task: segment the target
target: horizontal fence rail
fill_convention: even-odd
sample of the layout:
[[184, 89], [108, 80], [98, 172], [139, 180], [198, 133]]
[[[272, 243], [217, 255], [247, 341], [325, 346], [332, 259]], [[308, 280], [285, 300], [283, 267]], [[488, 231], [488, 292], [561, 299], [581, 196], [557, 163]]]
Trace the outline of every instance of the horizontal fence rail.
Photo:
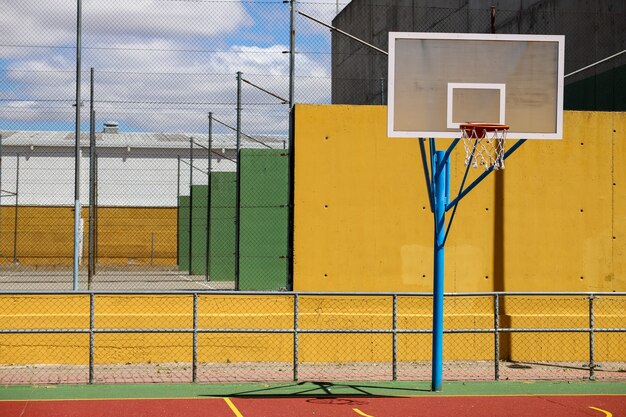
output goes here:
[[[428, 293], [308, 293], [286, 292], [111, 292], [81, 291], [77, 292], [0, 292], [0, 384], [57, 383], [278, 381], [327, 380], [428, 380], [430, 373], [431, 321], [432, 295]], [[626, 293], [449, 293], [445, 295], [444, 378], [448, 380], [522, 379], [564, 380], [581, 379], [626, 380]]]

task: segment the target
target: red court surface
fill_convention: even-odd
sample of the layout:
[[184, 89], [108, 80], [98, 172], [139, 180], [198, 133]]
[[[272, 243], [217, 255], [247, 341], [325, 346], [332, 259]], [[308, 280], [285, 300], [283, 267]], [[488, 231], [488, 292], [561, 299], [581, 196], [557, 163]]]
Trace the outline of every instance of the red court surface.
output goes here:
[[496, 416], [519, 417], [626, 417], [626, 395], [550, 395], [512, 396], [449, 396], [415, 397], [307, 397], [252, 398], [132, 399], [44, 400], [0, 401], [0, 417], [183, 417], [294, 417], [304, 416], [327, 417], [481, 417]]

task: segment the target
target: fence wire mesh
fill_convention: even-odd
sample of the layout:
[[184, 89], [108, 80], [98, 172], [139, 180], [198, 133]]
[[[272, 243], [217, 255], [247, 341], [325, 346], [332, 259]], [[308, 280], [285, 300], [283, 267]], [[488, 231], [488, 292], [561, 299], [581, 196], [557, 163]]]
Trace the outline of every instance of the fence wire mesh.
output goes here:
[[[2, 289], [73, 290], [72, 273], [74, 246], [79, 246], [79, 288], [109, 290], [290, 289], [288, 272], [289, 154], [289, 103], [386, 104], [387, 57], [304, 16], [333, 25], [386, 51], [388, 31], [490, 32], [491, 8], [441, 3], [437, 7], [387, 1], [189, 1], [147, 0], [139, 3], [79, 1], [3, 1], [6, 21], [0, 30], [0, 191], [0, 285]], [[494, 29], [499, 33], [567, 34], [566, 72], [575, 70], [624, 49], [623, 11], [590, 4], [587, 11], [530, 2], [526, 8], [512, 10], [499, 5]], [[566, 108], [616, 110], [624, 106], [622, 94], [626, 54], [567, 79]], [[75, 177], [76, 82], [80, 79], [80, 175]], [[74, 225], [75, 184], [77, 180], [81, 207], [80, 224]], [[293, 9], [294, 49], [291, 45], [292, 5]], [[82, 71], [75, 71], [79, 51]], [[80, 26], [81, 43], [78, 49], [77, 30]]]
[[[182, 382], [400, 380], [429, 380], [431, 375], [431, 322], [432, 296], [428, 294], [328, 294], [223, 292], [132, 293], [102, 293], [98, 292], [31, 294], [19, 293], [1, 294], [3, 313], [0, 317], [0, 384]], [[518, 295], [502, 293], [479, 295], [447, 294], [443, 368], [445, 380], [601, 380], [622, 381], [626, 380], [626, 330], [624, 293]]]
[[[153, 0], [131, 6], [118, 1], [104, 6], [93, 0], [71, 3], [56, 1], [44, 4], [30, 1], [5, 5], [10, 18], [0, 33], [2, 52], [0, 107], [0, 190], [0, 276], [2, 289], [68, 290], [72, 288], [75, 180], [79, 182], [82, 221], [78, 227], [80, 260], [78, 288], [83, 289], [123, 290], [258, 289], [278, 290], [290, 287], [287, 279], [289, 119], [289, 102], [330, 103], [330, 35], [326, 29], [296, 15], [298, 51], [290, 77], [290, 26], [291, 4], [278, 1], [185, 1]], [[346, 1], [325, 3], [301, 2], [297, 6], [329, 22], [342, 9]], [[75, 178], [75, 84], [79, 74], [81, 82], [80, 178]], [[79, 51], [82, 71], [76, 72], [75, 61]], [[78, 26], [81, 33], [80, 51], [76, 41]], [[27, 31], [20, 21], [33, 23]], [[290, 98], [290, 83], [293, 79], [294, 96]]]
[[[399, 2], [379, 0], [375, 1], [352, 1], [333, 21], [334, 26], [384, 51], [388, 51], [388, 32], [496, 33], [501, 34], [565, 35], [565, 99], [564, 108], [570, 110], [590, 110], [619, 111], [626, 108], [626, 102], [621, 92], [625, 87], [624, 67], [626, 63], [624, 36], [626, 28], [622, 23], [626, 15], [621, 2], [617, 1], [572, 4], [565, 1], [548, 2], [542, 1], [530, 1], [523, 5], [502, 2], [491, 4], [472, 2]], [[386, 55], [334, 31], [332, 35], [332, 102], [344, 104], [387, 104], [388, 61]], [[484, 68], [502, 64], [495, 62], [484, 62]], [[597, 65], [575, 74], [578, 70], [597, 63]], [[601, 63], [604, 58], [614, 57]], [[492, 22], [492, 11], [495, 15]]]

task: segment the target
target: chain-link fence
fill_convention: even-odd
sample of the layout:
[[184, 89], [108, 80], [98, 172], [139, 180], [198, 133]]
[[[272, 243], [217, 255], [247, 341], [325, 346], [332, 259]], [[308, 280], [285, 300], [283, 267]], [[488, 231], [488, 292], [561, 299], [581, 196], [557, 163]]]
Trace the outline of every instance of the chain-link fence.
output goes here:
[[[0, 342], [1, 349], [0, 384], [62, 383], [279, 381], [402, 380], [429, 380], [431, 373], [431, 320], [432, 294], [346, 293], [308, 293], [224, 292], [131, 293], [82, 292], [78, 293], [8, 293], [1, 296], [4, 313], [1, 317]], [[543, 294], [505, 293], [447, 294], [445, 299], [444, 380], [626, 380], [626, 293], [547, 293]]]
[[[389, 1], [294, 1], [197, 1], [147, 0], [143, 2], [54, 1], [5, 1], [0, 44], [0, 289], [12, 290], [127, 289], [131, 290], [274, 289], [291, 288], [289, 241], [290, 180], [289, 106], [293, 103], [336, 103], [385, 104], [387, 56], [318, 24], [305, 15], [333, 25], [385, 50], [389, 31], [446, 31], [489, 32], [491, 9], [440, 2], [436, 8]], [[567, 37], [567, 73], [624, 49], [624, 12], [597, 5], [584, 12], [559, 1], [553, 8], [541, 1], [513, 11], [498, 3], [495, 28], [498, 33], [565, 33]], [[611, 110], [622, 105], [623, 55], [569, 79], [572, 108], [611, 101]], [[74, 123], [79, 109], [81, 131], [77, 165]], [[79, 259], [78, 277], [73, 277], [74, 255]], [[80, 106], [76, 108], [76, 84], [81, 85]], [[586, 88], [605, 79], [607, 88]], [[80, 211], [79, 222], [73, 218], [77, 199]]]
[[[164, 290], [217, 289], [279, 290], [290, 287], [288, 274], [289, 158], [289, 105], [293, 102], [330, 103], [330, 36], [327, 30], [294, 14], [298, 52], [290, 66], [291, 3], [278, 1], [182, 1], [154, 0], [132, 5], [117, 1], [104, 6], [93, 0], [75, 1], [5, 3], [8, 19], [1, 32], [0, 145], [0, 287], [4, 290], [32, 289], [49, 290], [92, 289]], [[330, 21], [347, 2], [298, 3], [297, 7]], [[75, 176], [75, 92], [78, 75], [81, 85], [79, 176]], [[79, 252], [78, 282], [72, 280], [73, 254]], [[80, 225], [74, 222], [75, 197], [81, 202]], [[76, 71], [75, 60], [80, 55], [82, 71]], [[81, 49], [76, 48], [79, 27]]]
[[[582, 2], [566, 0], [531, 0], [522, 4], [504, 1], [482, 2], [465, 1], [411, 2], [384, 0], [367, 1], [357, 0], [350, 3], [333, 21], [334, 26], [370, 44], [369, 47], [337, 32], [332, 33], [332, 102], [342, 104], [365, 104], [378, 105], [387, 103], [388, 56], [370, 46], [388, 51], [388, 32], [495, 33], [502, 34], [565, 35], [565, 75], [564, 108], [568, 110], [621, 111], [626, 110], [626, 98], [622, 92], [626, 90], [626, 12], [620, 0], [601, 2]], [[484, 70], [488, 72], [490, 67], [504, 64], [499, 62], [484, 62]]]

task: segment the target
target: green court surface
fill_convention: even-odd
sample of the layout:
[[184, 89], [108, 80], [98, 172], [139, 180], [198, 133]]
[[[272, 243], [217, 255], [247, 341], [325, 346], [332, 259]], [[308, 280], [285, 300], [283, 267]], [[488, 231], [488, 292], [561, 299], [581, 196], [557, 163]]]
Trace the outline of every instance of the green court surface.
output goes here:
[[498, 396], [577, 395], [626, 395], [626, 384], [621, 382], [446, 382], [441, 392], [430, 392], [430, 382], [395, 381], [397, 382], [313, 382], [264, 384], [260, 383], [202, 384], [129, 384], [93, 385], [48, 385], [26, 386], [0, 386], [0, 400], [33, 400], [104, 399], [204, 398], [215, 397], [296, 397], [345, 396], [385, 397], [430, 396]]

